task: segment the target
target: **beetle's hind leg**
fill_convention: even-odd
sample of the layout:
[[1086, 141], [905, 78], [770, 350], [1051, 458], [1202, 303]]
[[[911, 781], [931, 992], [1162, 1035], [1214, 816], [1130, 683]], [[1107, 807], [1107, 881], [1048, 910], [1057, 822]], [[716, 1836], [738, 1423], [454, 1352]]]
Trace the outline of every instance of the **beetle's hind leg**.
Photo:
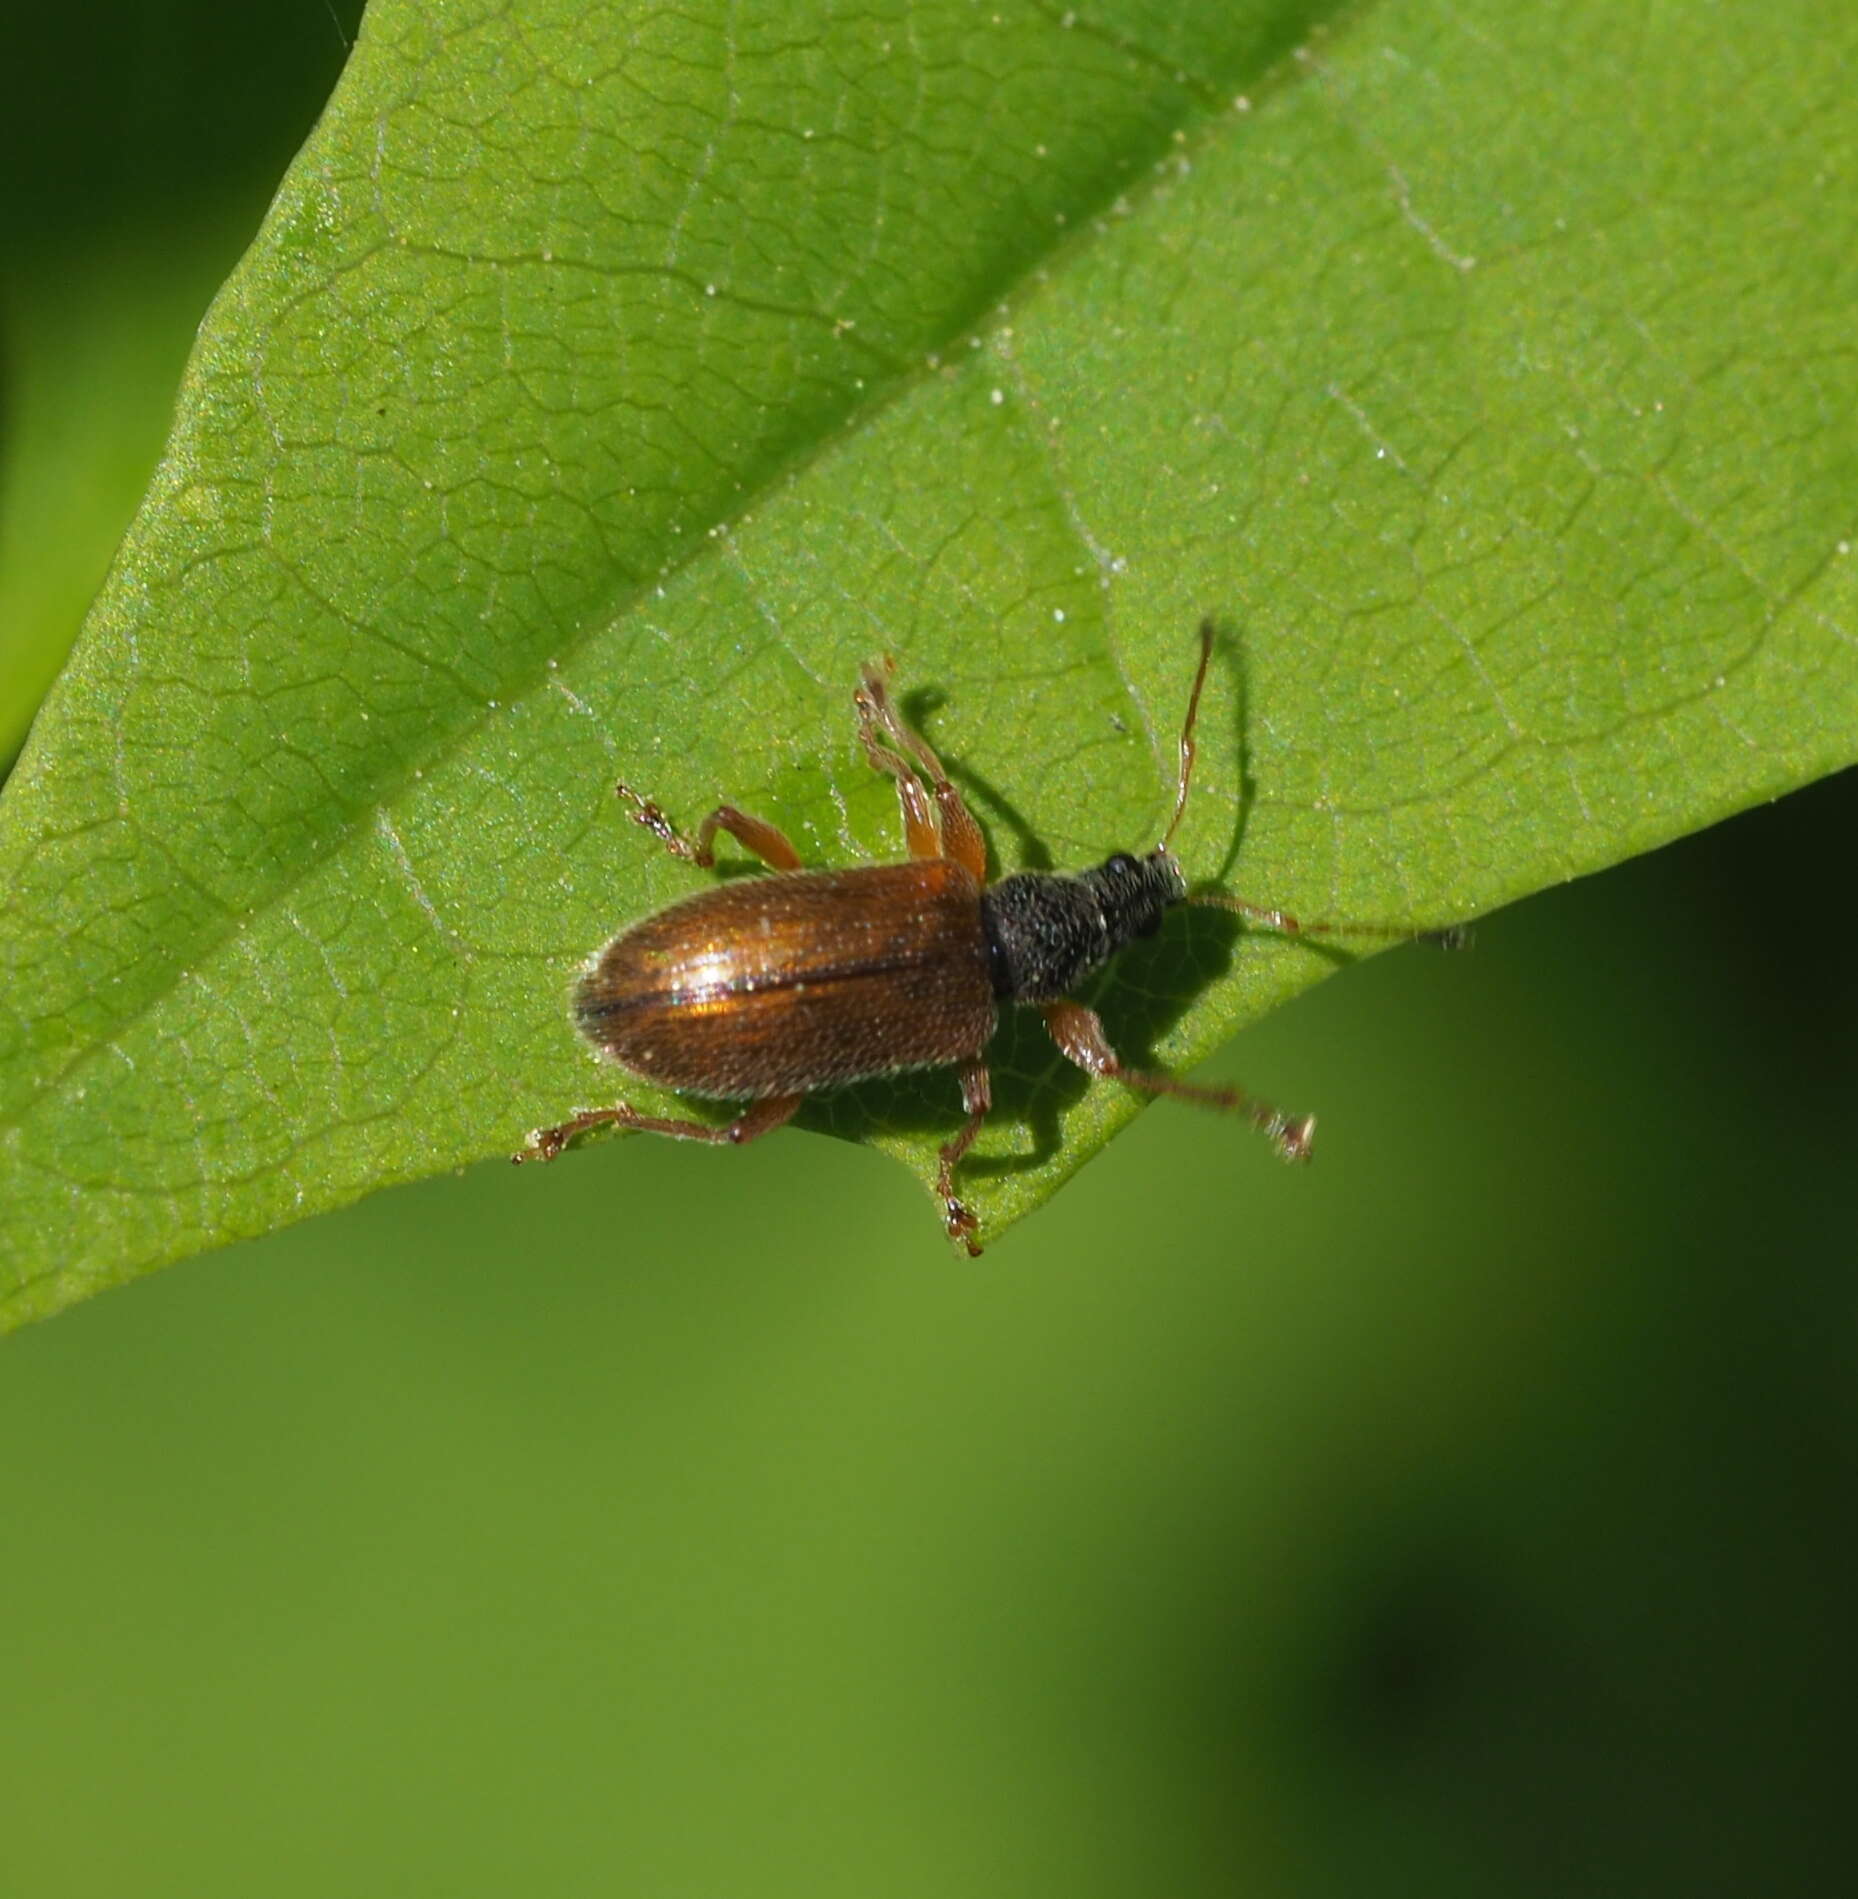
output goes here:
[[560, 1154], [576, 1136], [597, 1127], [612, 1125], [631, 1131], [650, 1132], [677, 1138], [723, 1145], [744, 1145], [782, 1126], [798, 1110], [804, 1096], [796, 1094], [768, 1098], [754, 1103], [733, 1121], [720, 1127], [686, 1120], [646, 1116], [623, 1103], [602, 1109], [582, 1111], [563, 1123], [533, 1131], [526, 1145], [510, 1157], [514, 1163], [552, 1160]]
[[1130, 1069], [1120, 1061], [1107, 1039], [1100, 1018], [1086, 1006], [1069, 1000], [1041, 1005], [1048, 1028], [1061, 1052], [1089, 1074], [1109, 1077], [1143, 1092], [1174, 1095], [1218, 1110], [1240, 1114], [1269, 1139], [1284, 1159], [1301, 1162], [1309, 1158], [1315, 1127], [1314, 1115], [1291, 1116], [1233, 1086], [1209, 1087], [1186, 1082], [1169, 1075]]
[[775, 871], [791, 871], [801, 868], [800, 856], [786, 836], [775, 826], [727, 804], [718, 807], [705, 817], [693, 841], [679, 832], [659, 806], [622, 782], [615, 787], [616, 795], [633, 807], [633, 821], [652, 832], [672, 855], [706, 869], [714, 867], [713, 840], [718, 829], [726, 832]]
[[974, 1237], [980, 1225], [976, 1217], [954, 1193], [953, 1182], [954, 1170], [978, 1136], [992, 1103], [989, 1071], [983, 1062], [963, 1064], [960, 1073], [963, 1102], [968, 1117], [962, 1129], [940, 1149], [936, 1192], [944, 1203], [946, 1229], [951, 1239], [965, 1246], [970, 1257], [978, 1257], [983, 1249]]
[[[854, 700], [859, 716], [859, 736], [871, 764], [897, 779], [909, 851], [912, 857], [947, 857], [961, 864], [980, 884], [986, 883], [986, 849], [983, 834], [932, 748], [904, 722], [890, 697], [887, 664], [865, 666]], [[933, 812], [918, 773], [918, 768], [929, 778], [934, 804]]]

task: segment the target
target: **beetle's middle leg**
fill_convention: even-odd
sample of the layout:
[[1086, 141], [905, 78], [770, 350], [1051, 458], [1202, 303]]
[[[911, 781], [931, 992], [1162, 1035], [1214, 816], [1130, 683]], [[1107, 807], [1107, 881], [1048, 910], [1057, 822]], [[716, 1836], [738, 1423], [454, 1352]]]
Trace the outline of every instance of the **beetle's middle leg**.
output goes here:
[[940, 1149], [936, 1192], [944, 1202], [946, 1227], [950, 1238], [962, 1243], [971, 1257], [979, 1257], [982, 1249], [974, 1237], [980, 1222], [953, 1191], [953, 1172], [978, 1135], [991, 1105], [990, 1073], [983, 1062], [964, 1063], [960, 1072], [963, 1102], [968, 1118], [960, 1132]]
[[671, 854], [706, 869], [714, 867], [713, 840], [718, 829], [726, 832], [777, 872], [801, 869], [800, 855], [785, 835], [776, 826], [727, 804], [719, 806], [704, 818], [694, 841], [681, 834], [658, 805], [623, 783], [616, 785], [616, 795], [633, 807], [633, 820], [653, 833]]
[[1041, 1005], [1046, 1024], [1062, 1054], [1090, 1074], [1110, 1077], [1143, 1092], [1174, 1095], [1223, 1111], [1240, 1113], [1271, 1141], [1285, 1160], [1308, 1160], [1315, 1127], [1313, 1115], [1291, 1116], [1233, 1086], [1198, 1086], [1163, 1073], [1134, 1070], [1124, 1066], [1109, 1043], [1098, 1015], [1084, 1005], [1068, 1000]]
[[715, 1144], [744, 1145], [780, 1127], [796, 1112], [805, 1097], [795, 1094], [768, 1098], [751, 1104], [732, 1123], [716, 1126], [685, 1120], [644, 1116], [623, 1102], [605, 1109], [581, 1111], [562, 1124], [533, 1131], [526, 1145], [510, 1158], [516, 1163], [554, 1160], [577, 1135], [599, 1126], [614, 1125], [626, 1129]]
[[[897, 778], [911, 856], [946, 856], [961, 864], [983, 886], [986, 881], [986, 848], [983, 834], [932, 748], [903, 721], [888, 693], [888, 664], [865, 666], [855, 700], [860, 720], [860, 737], [872, 764]], [[910, 761], [929, 777], [936, 814], [930, 821], [923, 787]], [[929, 848], [919, 848], [918, 828], [927, 820], [934, 841]]]

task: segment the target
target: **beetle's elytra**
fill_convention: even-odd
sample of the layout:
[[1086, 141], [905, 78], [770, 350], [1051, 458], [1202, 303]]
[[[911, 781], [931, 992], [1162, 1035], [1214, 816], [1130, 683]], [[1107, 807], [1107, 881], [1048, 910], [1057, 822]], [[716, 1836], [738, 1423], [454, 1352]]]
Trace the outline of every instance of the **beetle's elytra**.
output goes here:
[[912, 1068], [957, 1067], [967, 1120], [941, 1149], [937, 1188], [950, 1236], [978, 1255], [977, 1220], [954, 1192], [955, 1171], [980, 1131], [991, 1102], [985, 1051], [1003, 1002], [1037, 1004], [1061, 1053], [1091, 1074], [1245, 1115], [1291, 1161], [1308, 1158], [1315, 1117], [1287, 1115], [1233, 1087], [1208, 1087], [1122, 1065], [1094, 1012], [1068, 997], [1082, 981], [1181, 902], [1216, 904], [1278, 931], [1408, 936], [1421, 933], [1396, 926], [1315, 924], [1214, 893], [1191, 895], [1169, 845], [1186, 806], [1194, 759], [1194, 727], [1215, 633], [1206, 621], [1183, 729], [1173, 816], [1159, 845], [1140, 859], [1122, 852], [1077, 875], [1020, 872], [988, 885], [984, 837], [935, 754], [895, 710], [885, 667], [866, 667], [854, 696], [860, 741], [871, 764], [897, 782], [908, 861], [836, 871], [804, 871], [790, 841], [774, 826], [723, 804], [686, 840], [652, 802], [622, 784], [617, 792], [674, 855], [709, 869], [716, 832], [726, 831], [777, 873], [710, 888], [676, 902], [611, 939], [584, 970], [572, 997], [576, 1026], [610, 1060], [668, 1090], [749, 1104], [724, 1127], [642, 1114], [625, 1104], [584, 1111], [533, 1134], [514, 1160], [551, 1160], [580, 1132], [606, 1125], [739, 1146], [784, 1124], [809, 1093]]

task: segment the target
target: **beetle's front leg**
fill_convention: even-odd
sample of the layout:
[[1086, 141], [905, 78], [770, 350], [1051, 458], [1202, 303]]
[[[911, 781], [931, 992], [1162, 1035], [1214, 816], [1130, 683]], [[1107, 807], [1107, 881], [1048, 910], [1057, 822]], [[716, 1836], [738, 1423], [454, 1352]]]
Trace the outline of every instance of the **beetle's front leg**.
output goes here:
[[1139, 1091], [1174, 1095], [1220, 1111], [1240, 1113], [1272, 1142], [1284, 1160], [1303, 1161], [1309, 1159], [1316, 1122], [1313, 1115], [1291, 1116], [1233, 1086], [1202, 1086], [1162, 1073], [1129, 1069], [1116, 1055], [1095, 1012], [1074, 1001], [1059, 1001], [1040, 1005], [1049, 1030], [1061, 1053], [1088, 1073], [1111, 1078]]

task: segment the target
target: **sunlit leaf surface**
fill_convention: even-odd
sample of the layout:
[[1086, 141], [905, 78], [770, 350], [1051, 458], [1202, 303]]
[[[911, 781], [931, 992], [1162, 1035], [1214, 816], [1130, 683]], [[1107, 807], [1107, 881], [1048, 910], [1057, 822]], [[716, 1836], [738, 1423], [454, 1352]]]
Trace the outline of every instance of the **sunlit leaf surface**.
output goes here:
[[[1073, 864], [1157, 838], [1200, 616], [1227, 629], [1206, 705], [1200, 791], [1177, 843], [1190, 870], [1315, 914], [1455, 920], [1646, 848], [1858, 756], [1851, 559], [1858, 260], [1857, 24], [1802, 5], [1669, 10], [1389, 2], [1326, 26], [1312, 6], [897, 0], [752, 6], [381, 0], [334, 103], [201, 336], [163, 468], [4, 802], [0, 1142], [6, 1316], [18, 1321], [185, 1253], [517, 1145], [530, 1127], [619, 1090], [566, 1024], [567, 981], [614, 927], [696, 885], [614, 806], [620, 774], [689, 822], [725, 795], [775, 820], [822, 866], [897, 854], [895, 802], [855, 749], [848, 696], [860, 660], [894, 652], [909, 703], [984, 817], [998, 865]], [[1198, 920], [1139, 950], [1098, 998], [1118, 1043], [1142, 1059], [1185, 1064], [1338, 961]], [[997, 1047], [998, 1099], [969, 1196], [996, 1237], [1134, 1112], [1128, 1097], [1064, 1068], [1032, 1022]], [[818, 1103], [812, 1122], [879, 1143], [925, 1176], [958, 1115], [952, 1079], [938, 1075]]]

